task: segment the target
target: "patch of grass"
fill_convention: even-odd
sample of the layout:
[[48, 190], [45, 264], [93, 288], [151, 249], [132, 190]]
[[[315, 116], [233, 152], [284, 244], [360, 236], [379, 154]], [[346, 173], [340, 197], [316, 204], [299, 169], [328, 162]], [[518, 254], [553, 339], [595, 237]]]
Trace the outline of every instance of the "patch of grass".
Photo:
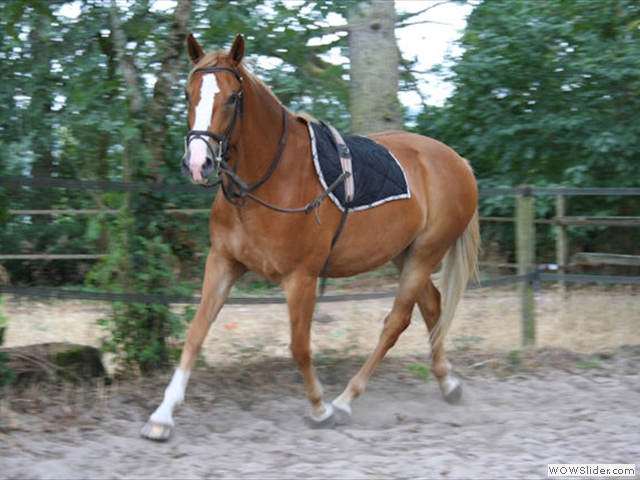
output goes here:
[[602, 363], [596, 359], [584, 358], [580, 360], [579, 359], [577, 366], [579, 369], [587, 371], [590, 370], [598, 369], [602, 369], [603, 367]]
[[508, 362], [511, 367], [517, 369], [521, 368], [522, 366], [521, 351], [519, 350], [511, 350], [508, 355]]
[[[7, 365], [8, 356], [4, 352], [0, 352], [0, 386], [13, 384], [15, 380], [15, 374]], [[0, 348], [2, 345], [4, 340], [4, 336], [8, 323], [9, 319], [4, 313], [4, 298], [0, 296]]]
[[430, 379], [431, 375], [431, 370], [429, 365], [423, 364], [415, 363], [408, 366], [407, 370], [426, 380]]
[[256, 274], [249, 272], [242, 277], [233, 287], [232, 296], [269, 296], [277, 293], [281, 294], [282, 292], [278, 285], [268, 281]]

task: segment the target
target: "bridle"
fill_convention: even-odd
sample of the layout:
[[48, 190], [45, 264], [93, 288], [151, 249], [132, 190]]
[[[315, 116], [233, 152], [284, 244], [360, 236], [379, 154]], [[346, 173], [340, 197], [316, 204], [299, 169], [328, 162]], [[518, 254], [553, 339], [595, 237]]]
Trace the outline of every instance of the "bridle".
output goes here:
[[[234, 74], [240, 85], [232, 119], [224, 130], [219, 134], [204, 130], [190, 130], [185, 137], [185, 152], [187, 152], [191, 141], [195, 139], [203, 140], [215, 161], [215, 169], [218, 175], [214, 181], [205, 183], [204, 186], [209, 187], [221, 186], [225, 197], [231, 204], [242, 207], [248, 198], [270, 209], [283, 213], [309, 213], [316, 210], [316, 220], [320, 223], [317, 213], [317, 209], [322, 201], [351, 175], [343, 173], [317, 199], [303, 207], [295, 208], [283, 208], [272, 205], [255, 196], [252, 192], [265, 183], [275, 171], [283, 154], [287, 136], [287, 115], [285, 107], [282, 107], [283, 119], [283, 130], [277, 154], [268, 172], [260, 180], [248, 186], [237, 174], [238, 161], [233, 167], [229, 164], [230, 155], [229, 144], [237, 125], [238, 117], [244, 117], [244, 102], [242, 89], [243, 79], [239, 72], [230, 68], [213, 66], [196, 69], [192, 74], [223, 72]], [[218, 145], [217, 154], [206, 137], [213, 139]], [[222, 180], [222, 173], [227, 177], [227, 186]], [[238, 153], [235, 146], [236, 158]]]
[[[222, 132], [218, 134], [205, 130], [190, 130], [185, 137], [185, 151], [187, 151], [190, 143], [193, 139], [200, 139], [204, 141], [215, 162], [215, 167], [218, 177], [215, 181], [204, 183], [205, 187], [214, 187], [221, 184], [225, 198], [234, 205], [239, 206], [244, 205], [246, 198], [250, 198], [270, 208], [277, 209], [255, 197], [252, 192], [265, 183], [274, 172], [281, 158], [286, 143], [287, 129], [287, 115], [284, 107], [282, 107], [283, 117], [283, 131], [277, 154], [268, 172], [260, 180], [248, 186], [237, 174], [238, 161], [232, 168], [229, 164], [230, 155], [229, 144], [236, 127], [238, 118], [244, 116], [244, 101], [242, 88], [243, 78], [238, 71], [225, 67], [203, 67], [195, 70], [192, 74], [205, 73], [225, 72], [233, 74], [240, 84], [240, 89], [237, 93], [237, 98], [232, 119]], [[208, 137], [214, 140], [218, 145], [217, 155], [213, 150], [210, 143], [203, 137]], [[223, 172], [228, 179], [226, 187], [222, 179]], [[238, 152], [235, 146], [237, 158]]]
[[[214, 133], [207, 130], [190, 130], [185, 137], [185, 152], [187, 151], [190, 144], [193, 139], [200, 139], [205, 142], [209, 151], [217, 163], [229, 159], [229, 143], [237, 122], [238, 116], [242, 117], [244, 113], [242, 86], [243, 78], [237, 71], [226, 67], [206, 67], [195, 70], [192, 74], [204, 73], [227, 72], [233, 74], [237, 79], [240, 85], [240, 89], [237, 95], [237, 99], [232, 119], [225, 129], [219, 134]], [[203, 137], [208, 137], [214, 140], [218, 145], [218, 153], [216, 154], [208, 141]]]

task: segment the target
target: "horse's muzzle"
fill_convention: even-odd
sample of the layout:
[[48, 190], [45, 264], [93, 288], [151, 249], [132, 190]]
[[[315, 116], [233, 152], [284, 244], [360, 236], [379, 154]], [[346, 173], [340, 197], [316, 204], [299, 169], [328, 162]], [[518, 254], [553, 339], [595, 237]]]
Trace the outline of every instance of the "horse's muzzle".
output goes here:
[[204, 162], [198, 162], [192, 161], [190, 150], [188, 148], [181, 162], [181, 170], [183, 174], [189, 178], [191, 182], [198, 184], [202, 184], [206, 183], [213, 173], [215, 168], [213, 159], [209, 154], [209, 152], [205, 155]]

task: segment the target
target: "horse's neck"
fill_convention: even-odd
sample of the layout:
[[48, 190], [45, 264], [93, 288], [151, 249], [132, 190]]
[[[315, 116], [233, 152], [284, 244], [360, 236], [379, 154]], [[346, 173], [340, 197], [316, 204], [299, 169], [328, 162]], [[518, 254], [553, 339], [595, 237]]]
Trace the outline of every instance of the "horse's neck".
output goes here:
[[[273, 96], [266, 92], [260, 91], [260, 87], [253, 86], [250, 92], [246, 93], [244, 118], [242, 120], [242, 130], [238, 145], [238, 174], [248, 186], [260, 180], [269, 172], [277, 156], [283, 136], [284, 120], [283, 115], [291, 116]], [[288, 118], [287, 125], [287, 137], [291, 137], [292, 118]], [[280, 162], [284, 163], [281, 157]], [[288, 143], [291, 138], [287, 138]]]

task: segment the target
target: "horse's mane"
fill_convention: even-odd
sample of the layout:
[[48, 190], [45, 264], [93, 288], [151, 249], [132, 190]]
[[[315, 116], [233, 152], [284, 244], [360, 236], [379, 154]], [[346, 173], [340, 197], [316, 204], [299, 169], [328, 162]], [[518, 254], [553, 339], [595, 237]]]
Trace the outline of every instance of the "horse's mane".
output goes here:
[[320, 123], [316, 118], [306, 112], [301, 112], [295, 115], [301, 121], [305, 123]]
[[[252, 86], [266, 93], [280, 105], [284, 107], [287, 111], [291, 113], [300, 121], [307, 123], [315, 123], [319, 122], [315, 118], [305, 112], [297, 114], [292, 112], [285, 106], [283, 106], [279, 99], [265, 83], [253, 73], [250, 67], [243, 59], [238, 66], [238, 71], [244, 80], [252, 83]], [[224, 50], [220, 50], [208, 53], [198, 62], [189, 75], [189, 81], [192, 74], [197, 68], [203, 68], [215, 66], [221, 61], [227, 59], [229, 53]]]

